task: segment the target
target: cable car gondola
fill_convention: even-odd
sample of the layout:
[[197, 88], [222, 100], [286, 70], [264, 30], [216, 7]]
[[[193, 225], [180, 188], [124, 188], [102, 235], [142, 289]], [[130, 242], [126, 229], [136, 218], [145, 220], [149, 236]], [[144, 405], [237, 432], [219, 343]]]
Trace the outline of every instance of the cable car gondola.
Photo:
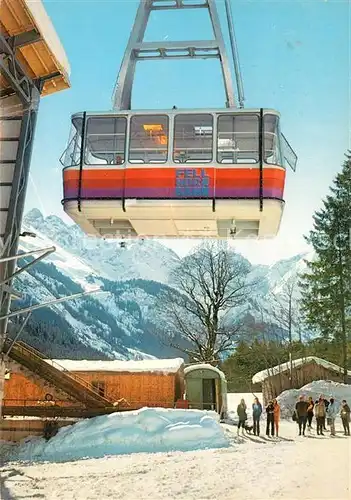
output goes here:
[[[210, 0], [202, 6], [209, 9], [216, 40], [205, 42], [166, 42], [136, 43], [144, 33], [151, 10], [163, 8], [152, 0], [143, 0], [140, 5], [118, 78], [114, 110], [106, 112], [83, 112], [72, 115], [72, 129], [68, 146], [61, 160], [64, 166], [64, 210], [86, 233], [104, 237], [156, 237], [267, 238], [277, 236], [284, 207], [284, 191], [287, 165], [295, 171], [297, 158], [281, 131], [279, 113], [271, 109], [244, 109], [235, 106], [229, 68], [214, 1]], [[199, 57], [204, 57], [211, 50], [215, 50], [221, 62], [227, 99], [224, 109], [180, 109], [175, 106], [167, 110], [131, 110], [131, 86], [137, 59], [174, 58], [177, 50], [189, 51], [189, 57], [197, 57], [194, 44]], [[171, 8], [185, 8], [181, 0]]]

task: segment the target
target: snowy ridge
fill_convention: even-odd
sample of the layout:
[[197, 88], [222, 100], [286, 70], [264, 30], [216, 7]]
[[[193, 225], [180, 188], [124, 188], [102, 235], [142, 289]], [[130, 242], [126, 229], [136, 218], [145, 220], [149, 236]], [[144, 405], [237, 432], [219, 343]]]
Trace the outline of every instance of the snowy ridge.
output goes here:
[[94, 372], [161, 372], [166, 374], [171, 373], [176, 373], [184, 363], [183, 358], [177, 358], [173, 359], [139, 360], [118, 361], [116, 360], [106, 361], [74, 360], [64, 360], [60, 359], [54, 360], [45, 359], [46, 362], [55, 366], [60, 365], [58, 369], [71, 371]]
[[71, 255], [81, 259], [95, 270], [103, 278], [121, 281], [140, 278], [168, 284], [169, 273], [181, 260], [176, 253], [154, 240], [131, 240], [125, 242], [125, 248], [120, 248], [120, 240], [103, 240], [85, 235], [77, 225], [68, 226], [59, 217], [52, 215], [45, 218], [38, 209], [32, 209], [24, 218], [23, 225], [25, 229], [44, 234], [63, 249], [68, 251]]
[[[320, 358], [312, 356], [298, 359], [292, 361], [293, 368], [296, 368], [305, 364], [313, 361], [317, 364], [327, 369], [332, 370], [338, 373], [343, 373], [343, 368], [330, 362]], [[275, 366], [267, 370], [264, 370], [257, 373], [252, 377], [252, 384], [260, 383], [270, 376], [285, 372], [290, 370], [290, 364], [291, 363], [288, 362]], [[348, 375], [351, 376], [351, 371], [348, 371]]]
[[[98, 274], [86, 263], [80, 258], [73, 255], [67, 250], [60, 246], [57, 242], [50, 239], [43, 233], [36, 229], [35, 230], [36, 238], [27, 237], [20, 240], [20, 250], [24, 252], [36, 251], [54, 246], [57, 250], [45, 259], [53, 263], [60, 271], [64, 273], [76, 282], [81, 285], [83, 289], [87, 291], [98, 288], [97, 284], [92, 284], [85, 279], [89, 276], [98, 278]], [[33, 230], [33, 228], [27, 227], [26, 230]]]

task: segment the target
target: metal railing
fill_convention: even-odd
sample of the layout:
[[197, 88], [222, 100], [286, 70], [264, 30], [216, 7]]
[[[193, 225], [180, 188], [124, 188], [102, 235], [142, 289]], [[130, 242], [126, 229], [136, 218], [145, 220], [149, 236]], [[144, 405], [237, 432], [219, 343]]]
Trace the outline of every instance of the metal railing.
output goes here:
[[15, 399], [5, 398], [3, 401], [3, 406], [6, 407], [39, 407], [45, 408], [62, 407], [67, 407], [71, 408], [84, 409], [83, 403], [78, 403], [78, 402], [56, 399], [53, 401], [49, 401], [37, 399]]
[[24, 354], [30, 354], [34, 358], [36, 358], [50, 367], [51, 366], [56, 370], [62, 372], [70, 378], [74, 380], [81, 385], [95, 394], [101, 399], [105, 399], [107, 403], [111, 403], [112, 401], [102, 396], [98, 389], [95, 388], [91, 383], [87, 381], [75, 374], [71, 372], [64, 367], [58, 363], [52, 360], [45, 358], [42, 353], [38, 351], [34, 348], [20, 341], [15, 344], [13, 348], [20, 351]]
[[[30, 407], [40, 407], [44, 408], [63, 407], [70, 408], [85, 409], [82, 403], [80, 403], [73, 401], [58, 399], [51, 401], [42, 400], [37, 398], [35, 399], [21, 398], [17, 399], [11, 398], [4, 398], [4, 406], [11, 407], [15, 406]], [[120, 408], [133, 410], [134, 409], [138, 409], [144, 407], [157, 408], [155, 407], [168, 408], [177, 408], [177, 402], [169, 399], [145, 400], [129, 400], [125, 398], [119, 398], [125, 401], [121, 401], [120, 405], [116, 405], [116, 411]], [[215, 411], [217, 406], [216, 402], [189, 401], [189, 409], [202, 409]]]

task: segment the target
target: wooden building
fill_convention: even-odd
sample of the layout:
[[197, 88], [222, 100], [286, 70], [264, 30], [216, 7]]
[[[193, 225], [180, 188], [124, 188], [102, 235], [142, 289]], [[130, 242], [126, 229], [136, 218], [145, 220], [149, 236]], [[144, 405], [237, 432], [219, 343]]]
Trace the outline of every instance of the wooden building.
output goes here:
[[[131, 361], [108, 361], [42, 360], [37, 372], [12, 359], [8, 364], [9, 372], [5, 380], [4, 395], [4, 411], [6, 415], [6, 407], [18, 407], [18, 415], [21, 408], [40, 406], [44, 408], [53, 404], [57, 407], [65, 407], [69, 413], [68, 408], [76, 408], [77, 412], [71, 412], [71, 416], [79, 414], [79, 408], [83, 409], [87, 407], [94, 408], [115, 407], [121, 405], [131, 410], [141, 408], [145, 406], [173, 408], [177, 400], [182, 397], [184, 390], [184, 377], [183, 373], [184, 361], [181, 357], [176, 359]], [[43, 363], [50, 368], [51, 372], [47, 374], [43, 371]], [[76, 393], [70, 386], [69, 382], [74, 382], [77, 387]], [[97, 396], [88, 400], [90, 394]]]
[[73, 376], [77, 376], [97, 390], [99, 394], [114, 404], [122, 399], [126, 401], [129, 409], [138, 409], [145, 406], [152, 407], [158, 407], [173, 408], [177, 400], [181, 398], [184, 391], [184, 377], [183, 373], [184, 361], [181, 357], [173, 359], [160, 359], [133, 361], [95, 361], [53, 360], [54, 363], [58, 363]]
[[[284, 391], [290, 389], [299, 389], [305, 385], [313, 381], [322, 380], [329, 380], [342, 383], [344, 380], [342, 368], [334, 364], [320, 358], [314, 357], [307, 357], [292, 361], [292, 371], [290, 374], [290, 362], [281, 364], [255, 374], [252, 379], [252, 383], [256, 385], [260, 385], [263, 398], [264, 404], [268, 404], [269, 400], [275, 398]], [[348, 383], [351, 383], [351, 372], [350, 370]]]
[[174, 407], [176, 401], [182, 397], [184, 390], [184, 360], [180, 358], [162, 360], [158, 359], [135, 361], [95, 361], [55, 360], [45, 359], [42, 353], [22, 342], [16, 342], [12, 345], [8, 338], [5, 343], [6, 363], [8, 371], [4, 386], [4, 415], [79, 417], [92, 416], [122, 409], [122, 400], [127, 409], [138, 409], [144, 406]]
[[224, 416], [227, 412], [227, 383], [224, 372], [209, 364], [195, 364], [187, 366], [184, 370], [185, 384], [185, 397], [188, 403], [189, 408], [204, 410], [212, 410]]
[[[27, 418], [23, 419], [13, 418], [7, 418], [3, 419], [0, 419], [0, 438], [2, 441], [13, 442], [20, 442], [30, 436], [42, 437], [45, 432], [45, 428], [47, 424], [48, 420], [36, 418]], [[77, 419], [63, 419], [61, 420], [54, 420], [55, 424], [57, 425], [58, 429], [65, 426], [71, 425], [76, 423]]]

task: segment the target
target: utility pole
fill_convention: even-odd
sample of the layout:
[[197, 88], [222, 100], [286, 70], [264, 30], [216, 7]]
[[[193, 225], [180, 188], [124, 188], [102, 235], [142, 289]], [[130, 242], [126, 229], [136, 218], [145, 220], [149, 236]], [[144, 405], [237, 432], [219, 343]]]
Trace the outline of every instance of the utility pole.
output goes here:
[[293, 373], [292, 352], [292, 296], [291, 293], [289, 297], [288, 314], [288, 325], [289, 345], [289, 353], [290, 373], [290, 388], [294, 387], [293, 386]]

